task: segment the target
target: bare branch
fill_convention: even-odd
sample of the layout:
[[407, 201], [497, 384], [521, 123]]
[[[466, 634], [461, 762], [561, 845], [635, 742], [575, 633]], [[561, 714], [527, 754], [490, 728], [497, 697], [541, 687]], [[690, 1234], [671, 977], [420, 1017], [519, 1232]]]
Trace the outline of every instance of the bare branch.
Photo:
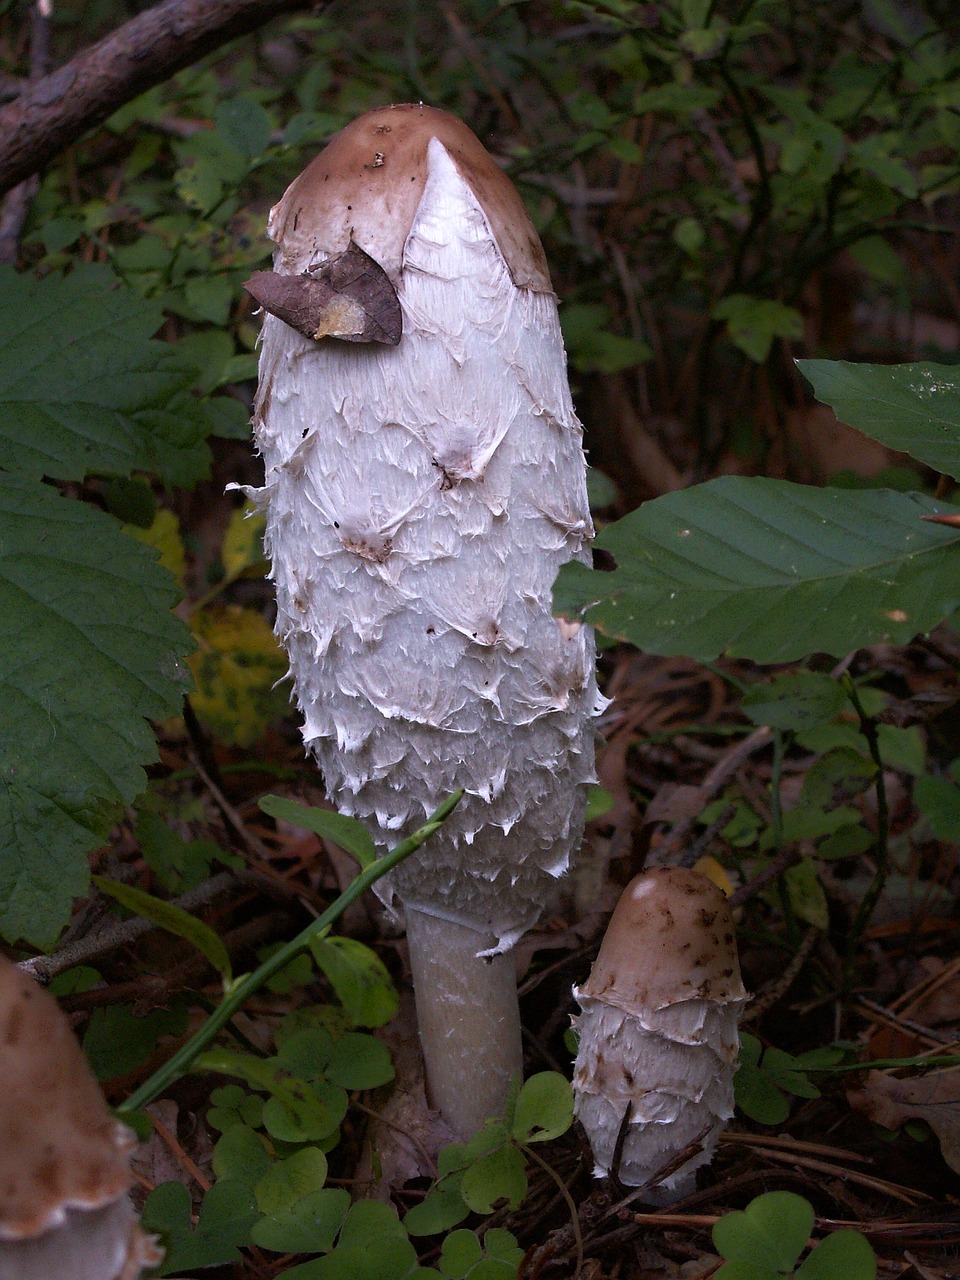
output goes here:
[[269, 20], [290, 11], [326, 8], [325, 0], [169, 0], [162, 0], [78, 55], [56, 71], [24, 86], [22, 92], [0, 111], [0, 194], [41, 169], [59, 152], [128, 101], [236, 37], [249, 33]]

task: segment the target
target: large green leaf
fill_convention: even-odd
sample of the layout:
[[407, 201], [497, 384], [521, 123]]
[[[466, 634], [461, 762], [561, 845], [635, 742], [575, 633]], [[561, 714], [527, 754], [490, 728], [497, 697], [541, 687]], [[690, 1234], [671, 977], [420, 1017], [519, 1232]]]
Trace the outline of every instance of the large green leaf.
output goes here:
[[156, 758], [155, 740], [144, 717], [163, 717], [178, 710], [186, 682], [179, 658], [191, 646], [186, 628], [169, 611], [177, 596], [172, 580], [151, 551], [123, 533], [113, 519], [84, 504], [66, 499], [47, 485], [0, 473], [0, 858], [0, 932], [11, 941], [21, 937], [38, 946], [49, 946], [69, 916], [72, 898], [85, 892], [89, 877], [84, 852], [103, 839], [119, 806], [132, 800], [146, 785], [140, 762]]
[[603, 531], [595, 544], [613, 555], [619, 566], [612, 572], [591, 571], [576, 562], [563, 567], [554, 588], [554, 611], [587, 621], [606, 634], [656, 653], [711, 659], [724, 652], [766, 663], [791, 661], [816, 651], [840, 654], [863, 645], [883, 641], [904, 642], [942, 620], [960, 600], [960, 531], [924, 521], [921, 516], [955, 509], [918, 494], [820, 489], [767, 479], [723, 478], [652, 500]]
[[171, 485], [191, 485], [206, 473], [210, 457], [204, 438], [212, 428], [200, 404], [190, 393], [197, 372], [168, 344], [151, 340], [163, 319], [161, 309], [122, 286], [107, 270], [82, 266], [68, 276], [39, 279], [0, 268], [0, 467], [40, 478], [45, 475], [61, 480], [78, 480], [91, 473], [125, 475], [134, 470], [153, 471]]
[[931, 364], [874, 365], [818, 360], [801, 360], [797, 365], [813, 386], [817, 398], [832, 407], [840, 419], [894, 450], [905, 452], [929, 466], [960, 479], [960, 367]]

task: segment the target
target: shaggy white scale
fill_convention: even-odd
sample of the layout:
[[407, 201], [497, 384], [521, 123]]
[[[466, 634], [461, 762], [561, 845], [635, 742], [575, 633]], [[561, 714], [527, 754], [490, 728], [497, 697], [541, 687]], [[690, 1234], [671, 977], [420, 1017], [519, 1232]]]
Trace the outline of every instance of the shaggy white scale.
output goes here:
[[[550, 611], [552, 581], [563, 562], [583, 557], [591, 531], [580, 430], [561, 371], [565, 362], [554, 297], [514, 285], [483, 211], [444, 146], [435, 138], [428, 145], [428, 179], [404, 250], [398, 290], [405, 328], [398, 348], [310, 342], [272, 316], [265, 317], [256, 436], [266, 466], [265, 487], [254, 494], [268, 514], [266, 542], [277, 590], [279, 635], [288, 652], [307, 743], [323, 769], [328, 791], [341, 812], [372, 820], [383, 833], [409, 831], [456, 786], [468, 795], [444, 830], [397, 872], [386, 890], [408, 904], [496, 935], [496, 950], [507, 949], [535, 920], [582, 830], [585, 784], [593, 779], [594, 649], [587, 629], [562, 629]], [[314, 252], [297, 267], [308, 270], [325, 256]]]

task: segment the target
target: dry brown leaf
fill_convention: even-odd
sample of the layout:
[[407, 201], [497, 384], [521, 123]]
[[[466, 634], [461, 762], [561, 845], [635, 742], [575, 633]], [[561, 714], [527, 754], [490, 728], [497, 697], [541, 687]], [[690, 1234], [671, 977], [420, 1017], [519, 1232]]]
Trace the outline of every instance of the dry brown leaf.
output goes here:
[[396, 291], [381, 266], [352, 242], [347, 250], [325, 261], [307, 275], [285, 275], [269, 271], [256, 272], [243, 286], [264, 309], [306, 337], [318, 340], [327, 337], [361, 343], [375, 342], [393, 346], [401, 342], [402, 316]]
[[870, 1071], [861, 1089], [849, 1091], [847, 1097], [851, 1105], [876, 1123], [893, 1130], [911, 1119], [923, 1119], [937, 1135], [944, 1160], [955, 1172], [960, 1173], [960, 1067], [954, 1067], [904, 1079], [893, 1077], [879, 1071]]

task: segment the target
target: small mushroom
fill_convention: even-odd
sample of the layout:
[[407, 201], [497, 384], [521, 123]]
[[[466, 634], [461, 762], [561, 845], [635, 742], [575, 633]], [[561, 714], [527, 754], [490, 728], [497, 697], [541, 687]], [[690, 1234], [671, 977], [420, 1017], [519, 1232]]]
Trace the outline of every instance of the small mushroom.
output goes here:
[[[702, 873], [682, 868], [659, 868], [639, 874], [624, 891], [610, 921], [596, 961], [586, 983], [574, 991], [583, 1011], [575, 1021], [580, 1036], [574, 1075], [575, 1111], [590, 1140], [597, 1178], [613, 1174], [626, 1186], [642, 1186], [667, 1169], [668, 1173], [645, 1197], [653, 1203], [670, 1203], [693, 1190], [695, 1170], [710, 1161], [723, 1123], [733, 1115], [733, 1079], [738, 1051], [738, 1020], [748, 996], [741, 981], [733, 918], [725, 894]], [[693, 1150], [677, 1169], [669, 1167], [688, 1147]]]
[[155, 1265], [162, 1258], [152, 1239], [142, 1233], [127, 1193], [132, 1181], [130, 1157], [135, 1141], [133, 1133], [114, 1119], [67, 1020], [54, 998], [9, 960], [0, 955], [0, 1266], [0, 1280], [48, 1280], [61, 1275], [73, 1280], [135, 1280], [144, 1266]]

